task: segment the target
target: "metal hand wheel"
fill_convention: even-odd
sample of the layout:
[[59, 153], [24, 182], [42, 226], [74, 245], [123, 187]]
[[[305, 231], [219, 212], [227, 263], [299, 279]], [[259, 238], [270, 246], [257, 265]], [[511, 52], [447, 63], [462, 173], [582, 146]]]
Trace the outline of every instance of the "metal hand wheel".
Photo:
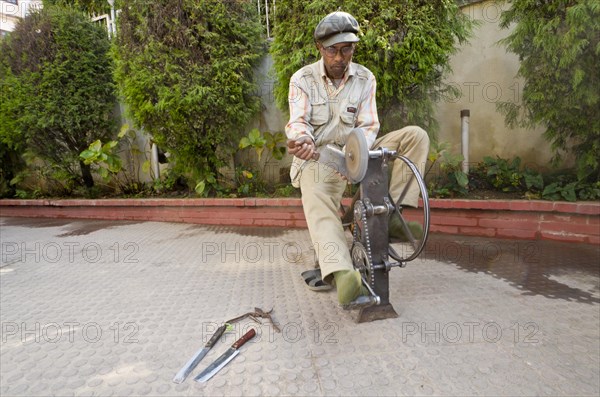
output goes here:
[[[389, 252], [390, 257], [397, 261], [402, 263], [411, 261], [417, 258], [423, 250], [428, 238], [430, 222], [430, 211], [427, 190], [425, 183], [414, 163], [403, 155], [393, 154], [394, 161], [402, 161], [410, 172], [406, 172], [402, 177], [407, 179], [399, 198], [393, 198], [397, 204], [390, 218], [389, 224], [390, 232], [397, 234], [400, 238], [394, 238], [390, 245]], [[416, 184], [419, 189], [419, 208], [404, 207], [397, 203], [402, 203], [407, 195], [411, 187]]]

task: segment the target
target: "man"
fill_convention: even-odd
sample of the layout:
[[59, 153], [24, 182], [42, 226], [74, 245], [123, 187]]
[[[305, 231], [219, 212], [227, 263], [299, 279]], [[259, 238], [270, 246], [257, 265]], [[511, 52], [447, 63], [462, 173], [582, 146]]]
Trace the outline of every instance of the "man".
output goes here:
[[[286, 127], [286, 134], [289, 140], [288, 150], [294, 157], [291, 169], [292, 184], [301, 189], [303, 208], [309, 231], [321, 270], [322, 282], [316, 274], [316, 280], [327, 285], [336, 284], [338, 301], [344, 305], [367, 293], [361, 282], [360, 274], [353, 267], [345, 235], [338, 211], [347, 183], [340, 175], [326, 165], [312, 160], [313, 155], [322, 145], [333, 144], [342, 149], [351, 130], [358, 126], [364, 131], [369, 147], [384, 147], [396, 151], [410, 158], [423, 172], [429, 149], [429, 138], [423, 129], [413, 126], [389, 133], [376, 141], [379, 125], [376, 104], [376, 81], [374, 75], [365, 67], [351, 61], [358, 39], [359, 24], [351, 14], [338, 11], [328, 15], [319, 22], [314, 33], [315, 44], [321, 56], [320, 60], [297, 71], [291, 78], [289, 94], [290, 119]], [[389, 192], [392, 199], [397, 205], [417, 207], [419, 191], [417, 186], [412, 186], [402, 203], [396, 203], [403, 186], [402, 176], [407, 175], [402, 161], [396, 161], [393, 166]]]

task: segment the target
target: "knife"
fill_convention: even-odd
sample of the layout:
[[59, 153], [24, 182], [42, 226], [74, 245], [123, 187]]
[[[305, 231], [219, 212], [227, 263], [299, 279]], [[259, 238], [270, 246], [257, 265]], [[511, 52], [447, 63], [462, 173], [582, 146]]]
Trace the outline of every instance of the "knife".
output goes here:
[[198, 364], [215, 344], [222, 335], [227, 328], [226, 324], [219, 327], [212, 336], [205, 346], [196, 352], [194, 356], [182, 367], [173, 379], [173, 382], [180, 384], [186, 379], [189, 374]]
[[251, 329], [234, 343], [230, 348], [198, 375], [194, 379], [195, 381], [200, 382], [206, 382], [233, 359], [233, 358], [239, 354], [239, 350], [241, 346], [256, 335], [256, 331], [253, 329]]

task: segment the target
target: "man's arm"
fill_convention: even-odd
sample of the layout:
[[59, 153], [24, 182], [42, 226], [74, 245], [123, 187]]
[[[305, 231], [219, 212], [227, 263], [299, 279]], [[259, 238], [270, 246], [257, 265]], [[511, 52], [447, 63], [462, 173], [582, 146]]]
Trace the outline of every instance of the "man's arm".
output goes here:
[[315, 146], [313, 134], [314, 128], [310, 123], [311, 105], [307, 94], [299, 85], [297, 81], [292, 78], [290, 85], [288, 96], [290, 119], [285, 128], [286, 135], [288, 139], [288, 153], [305, 160], [310, 159], [315, 151]]
[[310, 123], [310, 119], [311, 107], [308, 95], [300, 86], [298, 82], [292, 79], [290, 83], [288, 98], [290, 119], [285, 128], [285, 131], [288, 139], [295, 139], [306, 134], [312, 138], [314, 129]]
[[376, 101], [376, 82], [375, 78], [372, 74], [365, 85], [365, 94], [359, 107], [356, 124], [356, 127], [362, 128], [365, 132], [369, 149], [372, 146], [377, 136], [380, 126], [377, 110]]

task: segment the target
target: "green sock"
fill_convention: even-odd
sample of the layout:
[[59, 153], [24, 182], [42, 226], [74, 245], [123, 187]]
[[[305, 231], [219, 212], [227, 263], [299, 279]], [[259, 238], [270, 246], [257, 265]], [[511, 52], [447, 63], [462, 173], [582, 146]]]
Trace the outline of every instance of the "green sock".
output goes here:
[[342, 270], [333, 273], [337, 290], [338, 300], [340, 304], [344, 305], [351, 302], [361, 295], [368, 295], [368, 292], [362, 284], [360, 273], [355, 270]]
[[[402, 226], [402, 222], [398, 214], [394, 213], [389, 219], [388, 228], [389, 232], [389, 236], [395, 238], [399, 239], [404, 242], [409, 241]], [[407, 225], [412, 234], [415, 239], [420, 240], [423, 236], [423, 229], [421, 225], [417, 222], [409, 221]]]

